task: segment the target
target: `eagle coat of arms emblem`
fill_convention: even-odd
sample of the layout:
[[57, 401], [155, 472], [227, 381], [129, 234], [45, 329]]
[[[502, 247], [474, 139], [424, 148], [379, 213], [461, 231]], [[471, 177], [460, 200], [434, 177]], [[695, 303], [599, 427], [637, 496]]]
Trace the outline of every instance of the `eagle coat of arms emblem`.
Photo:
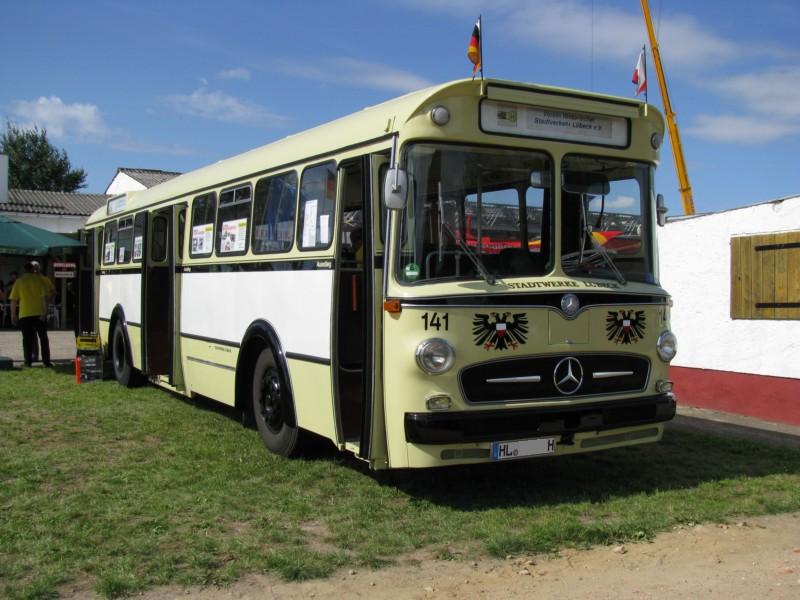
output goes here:
[[509, 312], [499, 313], [494, 312], [487, 314], [476, 314], [473, 320], [473, 335], [475, 344], [482, 347], [487, 351], [492, 349], [499, 350], [516, 349], [527, 341], [528, 327], [528, 320], [525, 313], [519, 313], [513, 314]]
[[627, 344], [636, 343], [644, 338], [646, 326], [646, 316], [643, 310], [621, 310], [617, 311], [609, 311], [606, 320], [606, 329], [607, 339], [617, 344]]

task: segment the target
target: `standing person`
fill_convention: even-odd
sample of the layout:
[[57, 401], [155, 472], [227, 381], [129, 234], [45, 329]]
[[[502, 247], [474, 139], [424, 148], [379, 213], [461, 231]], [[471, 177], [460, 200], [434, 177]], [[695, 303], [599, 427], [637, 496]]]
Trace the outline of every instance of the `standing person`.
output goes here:
[[35, 272], [35, 266], [33, 262], [28, 262], [24, 268], [24, 274], [17, 279], [10, 293], [12, 325], [19, 325], [22, 332], [24, 362], [26, 366], [31, 366], [34, 359], [34, 341], [37, 335], [40, 343], [42, 359], [45, 367], [51, 367], [49, 342], [47, 334], [47, 305], [52, 284], [49, 287], [42, 277]]
[[46, 300], [45, 315], [47, 316], [49, 305], [54, 302], [56, 294], [56, 290], [54, 285], [50, 278], [44, 275], [41, 271], [41, 266], [39, 262], [34, 260], [35, 261], [31, 261], [33, 266], [34, 272], [42, 281], [42, 285], [47, 289], [46, 296]]

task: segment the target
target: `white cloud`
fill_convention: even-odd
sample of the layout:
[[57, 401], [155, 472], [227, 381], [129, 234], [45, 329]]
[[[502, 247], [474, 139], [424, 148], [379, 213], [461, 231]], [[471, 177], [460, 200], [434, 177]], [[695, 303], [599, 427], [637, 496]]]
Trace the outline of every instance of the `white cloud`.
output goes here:
[[[546, 49], [562, 55], [585, 59], [593, 52], [595, 57], [630, 61], [632, 66], [639, 49], [647, 38], [643, 16], [633, 3], [630, 10], [600, 5], [587, 0], [495, 0], [484, 20], [484, 26], [496, 32], [509, 32], [521, 44]], [[700, 24], [690, 15], [663, 15], [659, 22], [659, 40], [663, 57], [671, 69], [704, 69], [711, 65], [732, 60], [745, 50], [736, 44], [717, 35]], [[456, 14], [465, 20], [465, 28], [469, 26], [468, 20], [486, 8], [486, 3], [475, 0], [406, 0], [407, 4], [423, 9]]]
[[747, 144], [757, 144], [773, 141], [788, 136], [800, 133], [800, 125], [788, 123], [773, 119], [766, 116], [738, 115], [714, 115], [702, 114], [696, 117], [694, 124], [686, 129], [687, 134], [703, 138], [710, 141], [717, 142]]
[[608, 209], [615, 209], [619, 210], [631, 208], [637, 206], [639, 201], [633, 197], [627, 196], [619, 196], [609, 202], [608, 203]]
[[687, 133], [710, 141], [746, 144], [756, 144], [769, 142], [800, 133], [800, 105], [792, 100], [800, 95], [800, 67], [773, 67], [763, 71], [724, 77], [708, 83], [709, 87], [722, 95], [727, 102], [741, 104], [745, 109], [742, 114], [698, 115]]
[[311, 62], [295, 60], [285, 60], [274, 63], [275, 68], [288, 75], [318, 81], [334, 83], [399, 92], [407, 92], [431, 86], [431, 82], [415, 74], [384, 65], [350, 58], [339, 58], [337, 59], [322, 59]]
[[251, 74], [249, 70], [244, 67], [237, 67], [235, 68], [229, 69], [221, 71], [217, 76], [221, 79], [226, 79], [248, 81], [251, 79]]
[[46, 97], [42, 96], [35, 100], [20, 100], [11, 104], [12, 119], [22, 128], [31, 128], [35, 126], [45, 130], [55, 138], [74, 137], [83, 140], [90, 140], [97, 141], [106, 138], [110, 132], [97, 106], [92, 104], [82, 104], [78, 103], [66, 104], [57, 96]]
[[20, 128], [30, 129], [36, 126], [47, 131], [48, 135], [55, 139], [70, 139], [82, 142], [98, 144], [112, 149], [143, 154], [186, 155], [193, 153], [188, 148], [177, 145], [163, 145], [148, 143], [136, 138], [125, 129], [112, 129], [105, 122], [100, 110], [96, 105], [76, 103], [66, 105], [57, 95], [30, 100], [17, 100], [10, 105], [10, 120]]
[[738, 75], [722, 79], [712, 84], [713, 88], [728, 97], [733, 97], [744, 103], [747, 108], [754, 112], [770, 115], [786, 119], [800, 119], [800, 104], [796, 100], [800, 94], [800, 67], [778, 67], [761, 72]]
[[201, 118], [225, 122], [264, 127], [270, 127], [282, 125], [288, 121], [287, 117], [270, 112], [267, 108], [250, 102], [244, 101], [220, 91], [208, 91], [202, 88], [188, 95], [173, 95], [163, 98], [163, 102], [178, 112]]

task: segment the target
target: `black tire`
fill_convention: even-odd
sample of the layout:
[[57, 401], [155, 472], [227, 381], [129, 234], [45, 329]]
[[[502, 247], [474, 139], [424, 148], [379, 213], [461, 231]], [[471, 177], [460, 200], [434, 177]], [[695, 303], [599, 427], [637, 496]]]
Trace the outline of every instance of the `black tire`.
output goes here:
[[287, 386], [270, 349], [264, 347], [256, 360], [253, 372], [252, 395], [253, 414], [256, 426], [265, 445], [272, 453], [287, 457], [293, 457], [301, 454], [302, 438], [300, 429], [289, 424], [293, 409]]
[[127, 387], [134, 387], [140, 383], [141, 379], [139, 371], [134, 368], [131, 361], [131, 353], [127, 343], [122, 324], [117, 323], [114, 329], [111, 339], [111, 356], [115, 378], [120, 385]]

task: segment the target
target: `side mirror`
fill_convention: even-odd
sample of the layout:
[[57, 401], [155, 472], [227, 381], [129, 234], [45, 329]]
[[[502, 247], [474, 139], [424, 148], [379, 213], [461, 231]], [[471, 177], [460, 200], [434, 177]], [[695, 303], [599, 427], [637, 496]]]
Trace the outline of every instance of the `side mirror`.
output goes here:
[[384, 203], [386, 208], [396, 210], [404, 209], [406, 205], [408, 189], [408, 176], [405, 170], [398, 167], [388, 169], [384, 183]]
[[656, 201], [657, 224], [662, 227], [665, 226], [667, 219], [666, 215], [668, 211], [665, 202], [663, 194], [657, 194]]
[[540, 170], [533, 170], [530, 174], [530, 179], [529, 183], [531, 187], [538, 189], [547, 189], [550, 184], [550, 174], [548, 171]]
[[581, 171], [564, 171], [562, 174], [562, 189], [568, 193], [601, 196], [608, 195], [610, 190], [610, 184], [607, 176], [601, 173], [597, 173]]

